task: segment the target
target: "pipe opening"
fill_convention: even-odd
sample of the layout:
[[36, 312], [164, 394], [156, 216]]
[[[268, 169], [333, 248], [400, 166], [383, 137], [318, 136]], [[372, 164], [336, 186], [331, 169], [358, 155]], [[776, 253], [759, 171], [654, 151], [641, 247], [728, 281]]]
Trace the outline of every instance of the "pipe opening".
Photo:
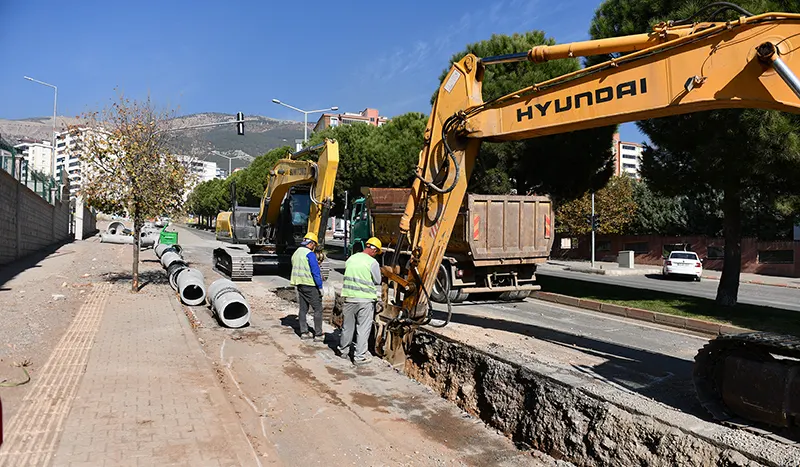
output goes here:
[[187, 301], [194, 301], [199, 300], [203, 298], [205, 294], [203, 288], [197, 285], [188, 285], [182, 289], [181, 294], [183, 298]]
[[222, 315], [225, 320], [235, 320], [244, 317], [248, 314], [248, 310], [247, 306], [243, 303], [239, 302], [232, 302], [226, 306], [223, 310]]

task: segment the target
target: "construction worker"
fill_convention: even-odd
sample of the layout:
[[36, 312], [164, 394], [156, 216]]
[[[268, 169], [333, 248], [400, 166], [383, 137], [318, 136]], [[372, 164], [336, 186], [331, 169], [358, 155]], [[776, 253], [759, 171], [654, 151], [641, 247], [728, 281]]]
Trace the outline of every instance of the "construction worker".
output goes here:
[[[304, 340], [312, 339], [316, 341], [324, 341], [324, 334], [322, 328], [323, 317], [322, 312], [322, 276], [315, 251], [318, 241], [317, 234], [308, 231], [299, 247], [291, 257], [292, 268], [290, 284], [296, 286], [299, 311], [300, 338]], [[309, 332], [307, 320], [307, 313], [310, 306], [313, 310], [314, 329], [313, 333]]]
[[357, 365], [367, 364], [371, 359], [368, 350], [368, 340], [370, 336], [377, 302], [380, 298], [379, 286], [381, 282], [381, 275], [378, 262], [373, 258], [380, 253], [382, 245], [379, 239], [372, 237], [366, 243], [364, 250], [351, 256], [346, 262], [342, 295], [345, 300], [343, 310], [343, 323], [337, 355], [344, 359], [348, 358], [349, 349], [353, 341], [354, 332], [358, 333], [354, 343], [353, 362]]

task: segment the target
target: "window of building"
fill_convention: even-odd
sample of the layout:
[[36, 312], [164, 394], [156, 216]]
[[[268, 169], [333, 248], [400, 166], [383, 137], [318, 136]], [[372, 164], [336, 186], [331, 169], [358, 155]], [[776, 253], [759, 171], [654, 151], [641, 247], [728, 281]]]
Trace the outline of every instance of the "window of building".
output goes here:
[[375, 120], [375, 118], [374, 117], [370, 117], [370, 122], [374, 122]]
[[634, 154], [622, 154], [622, 157], [626, 159], [635, 159], [638, 157]]
[[794, 250], [758, 250], [758, 263], [763, 264], [794, 264]]
[[625, 251], [632, 251], [635, 253], [649, 253], [649, 246], [647, 242], [633, 242], [631, 243], [627, 243], [623, 246]]
[[628, 145], [622, 145], [622, 149], [631, 150], [636, 151], [638, 148], [636, 146]]
[[636, 165], [635, 164], [623, 163], [623, 168], [630, 169], [636, 169]]
[[600, 252], [604, 252], [611, 251], [611, 241], [597, 241], [596, 246], [596, 251]]

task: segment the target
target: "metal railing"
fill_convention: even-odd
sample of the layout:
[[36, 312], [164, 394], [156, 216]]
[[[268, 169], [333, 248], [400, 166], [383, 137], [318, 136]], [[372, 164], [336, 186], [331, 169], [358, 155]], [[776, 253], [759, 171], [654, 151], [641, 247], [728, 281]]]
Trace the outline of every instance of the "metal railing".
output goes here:
[[53, 204], [61, 199], [61, 191], [58, 183], [55, 178], [46, 175], [40, 172], [35, 171], [29, 168], [28, 161], [20, 154], [18, 154], [15, 148], [4, 141], [0, 140], [0, 167], [11, 175], [22, 184], [26, 186], [51, 204]]

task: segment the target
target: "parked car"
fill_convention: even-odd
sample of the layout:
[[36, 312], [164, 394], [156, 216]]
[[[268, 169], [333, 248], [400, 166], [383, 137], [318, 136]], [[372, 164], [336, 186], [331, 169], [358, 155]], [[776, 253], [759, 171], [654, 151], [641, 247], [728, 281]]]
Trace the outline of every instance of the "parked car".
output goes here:
[[695, 252], [687, 251], [673, 251], [665, 258], [661, 273], [666, 277], [678, 276], [691, 277], [696, 281], [700, 281], [702, 276], [702, 261]]

